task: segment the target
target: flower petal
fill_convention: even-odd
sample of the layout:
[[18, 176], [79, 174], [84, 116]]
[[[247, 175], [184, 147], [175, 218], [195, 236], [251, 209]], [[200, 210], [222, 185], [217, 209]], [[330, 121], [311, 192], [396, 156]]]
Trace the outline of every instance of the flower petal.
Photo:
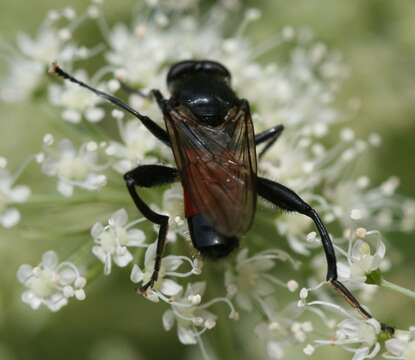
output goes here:
[[105, 111], [103, 109], [95, 107], [91, 108], [90, 108], [85, 111], [85, 118], [89, 121], [93, 123], [95, 123], [101, 121], [105, 115]]
[[168, 331], [172, 329], [174, 325], [175, 321], [175, 316], [173, 311], [172, 310], [169, 310], [165, 311], [162, 317], [163, 326], [166, 331]]
[[142, 282], [143, 280], [144, 275], [140, 267], [136, 264], [134, 264], [130, 275], [130, 279], [132, 282], [137, 284], [138, 283]]
[[111, 215], [109, 222], [110, 225], [118, 226], [122, 227], [126, 225], [128, 220], [128, 216], [127, 211], [123, 208], [121, 209], [120, 209]]
[[93, 225], [91, 229], [91, 236], [95, 239], [96, 239], [101, 235], [104, 230], [104, 226], [100, 223], [98, 222]]
[[20, 220], [21, 216], [19, 211], [18, 210], [14, 208], [10, 208], [5, 211], [0, 217], [0, 223], [3, 227], [7, 229], [11, 228], [17, 224]]
[[70, 184], [65, 181], [61, 180], [59, 180], [57, 189], [63, 196], [67, 197], [71, 197], [73, 194], [73, 185]]
[[160, 292], [167, 296], [174, 296], [178, 294], [182, 290], [182, 286], [178, 284], [174, 281], [170, 279], [164, 279], [161, 283], [160, 288]]
[[146, 251], [145, 256], [145, 261], [144, 261], [146, 269], [150, 267], [154, 261], [156, 256], [156, 253], [157, 241], [156, 241], [149, 245], [149, 246]]
[[267, 353], [271, 360], [278, 360], [283, 358], [284, 356], [284, 351], [282, 347], [278, 342], [274, 341], [269, 341], [267, 344]]
[[58, 263], [58, 257], [55, 251], [48, 251], [44, 253], [42, 257], [42, 265], [47, 269], [55, 269]]
[[199, 282], [191, 283], [188, 284], [185, 294], [185, 298], [186, 297], [193, 295], [198, 295], [203, 296], [204, 293], [206, 289], [206, 282], [202, 281]]
[[17, 272], [17, 278], [19, 281], [19, 282], [24, 284], [32, 275], [33, 268], [32, 266], [27, 264], [24, 264], [20, 266]]
[[170, 255], [163, 258], [162, 263], [164, 267], [166, 272], [175, 271], [183, 264], [183, 260], [182, 259], [178, 257], [173, 255]]
[[118, 254], [113, 255], [113, 259], [114, 263], [120, 267], [124, 267], [128, 265], [133, 259], [133, 257], [131, 253], [127, 250], [122, 255], [118, 255]]
[[194, 332], [190, 329], [186, 328], [182, 326], [178, 326], [177, 331], [178, 337], [181, 343], [185, 345], [196, 344], [197, 344], [196, 336], [195, 336]]
[[14, 187], [15, 188], [11, 191], [10, 195], [13, 201], [20, 203], [24, 202], [28, 199], [31, 194], [31, 191], [29, 187], [22, 185], [21, 185]]
[[143, 245], [144, 241], [145, 241], [146, 237], [143, 231], [138, 229], [132, 229], [127, 232], [128, 241], [127, 245], [132, 247], [139, 246]]

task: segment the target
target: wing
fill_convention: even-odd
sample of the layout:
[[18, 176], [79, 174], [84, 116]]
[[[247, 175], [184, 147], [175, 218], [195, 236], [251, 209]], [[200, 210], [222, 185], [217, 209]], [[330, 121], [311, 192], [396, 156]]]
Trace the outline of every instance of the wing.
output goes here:
[[187, 107], [180, 106], [172, 110], [166, 118], [167, 129], [172, 140], [172, 147], [183, 185], [185, 194], [186, 216], [190, 216], [197, 213], [202, 213], [216, 230], [227, 236], [239, 235], [245, 233], [251, 225], [255, 211], [256, 203], [256, 191], [255, 180], [257, 171], [254, 132], [248, 104], [243, 102], [240, 107], [231, 109], [228, 113], [223, 124], [214, 128], [201, 125]]

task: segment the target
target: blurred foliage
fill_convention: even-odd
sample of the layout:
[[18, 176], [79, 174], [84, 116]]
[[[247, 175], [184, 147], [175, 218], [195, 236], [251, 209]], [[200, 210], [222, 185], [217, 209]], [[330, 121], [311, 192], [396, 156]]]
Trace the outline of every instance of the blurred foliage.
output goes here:
[[[350, 126], [363, 135], [374, 130], [383, 135], [383, 146], [375, 153], [370, 165], [374, 182], [396, 174], [401, 178], [401, 192], [415, 197], [413, 161], [415, 122], [415, 89], [413, 67], [415, 60], [415, 2], [408, 0], [395, 1], [369, 0], [365, 1], [299, 0], [251, 1], [246, 4], [263, 9], [264, 18], [255, 25], [251, 37], [263, 39], [272, 36], [275, 31], [286, 25], [309, 27], [330, 47], [342, 53], [351, 70], [351, 75], [338, 99], [340, 108], [351, 99], [359, 98], [363, 107]], [[89, 288], [89, 294], [85, 302], [73, 303], [57, 314], [51, 314], [46, 311], [33, 312], [19, 301], [21, 290], [14, 276], [20, 263], [36, 263], [45, 249], [54, 248], [65, 256], [65, 250], [53, 239], [34, 240], [35, 236], [20, 240], [11, 232], [0, 231], [0, 359], [88, 359], [95, 360], [120, 359], [185, 359], [188, 353], [195, 350], [181, 346], [173, 332], [167, 334], [161, 327], [162, 308], [135, 296], [126, 272], [118, 269], [110, 278], [101, 278]], [[34, 102], [21, 105], [0, 104], [0, 154], [10, 159], [11, 168], [39, 149], [42, 137], [53, 119], [53, 112], [44, 104]], [[67, 6], [80, 10], [87, 4], [80, 0], [38, 0], [32, 3], [21, 0], [2, 0], [0, 16], [0, 35], [3, 40], [14, 41], [16, 32], [34, 33], [48, 9]], [[389, 237], [403, 256], [389, 277], [405, 286], [413, 285], [413, 265], [415, 261], [415, 243], [409, 234]], [[382, 314], [382, 303], [388, 303], [389, 314], [382, 315], [403, 327], [408, 326], [407, 312], [413, 314], [414, 304], [382, 290], [379, 297], [382, 301], [374, 307], [375, 312]], [[109, 22], [128, 21], [134, 1], [128, 0], [122, 2], [108, 1], [105, 7]], [[79, 31], [81, 43], [94, 44], [100, 36], [95, 28]], [[21, 181], [32, 182], [40, 176], [34, 165]], [[242, 360], [253, 357], [235, 349], [235, 356]], [[46, 226], [50, 209], [42, 209]], [[347, 359], [350, 355], [342, 353], [337, 359]], [[272, 59], [273, 54], [268, 54], [264, 61]], [[80, 241], [74, 237], [74, 248]], [[324, 350], [317, 355], [323, 360]], [[26, 229], [29, 235], [33, 230], [30, 226]]]

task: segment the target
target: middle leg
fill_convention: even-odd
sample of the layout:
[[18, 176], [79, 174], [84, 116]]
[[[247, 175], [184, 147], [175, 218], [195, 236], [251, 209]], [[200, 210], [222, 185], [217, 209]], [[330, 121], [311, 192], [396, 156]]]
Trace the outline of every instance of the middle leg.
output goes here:
[[157, 281], [167, 234], [169, 217], [158, 213], [152, 210], [143, 200], [137, 192], [136, 187], [153, 187], [171, 183], [177, 180], [178, 176], [177, 170], [173, 168], [157, 165], [142, 165], [126, 173], [124, 176], [128, 190], [138, 210], [150, 221], [160, 226], [157, 243], [156, 257], [153, 272], [150, 281], [142, 286], [140, 290], [144, 292], [150, 287], [152, 287]]

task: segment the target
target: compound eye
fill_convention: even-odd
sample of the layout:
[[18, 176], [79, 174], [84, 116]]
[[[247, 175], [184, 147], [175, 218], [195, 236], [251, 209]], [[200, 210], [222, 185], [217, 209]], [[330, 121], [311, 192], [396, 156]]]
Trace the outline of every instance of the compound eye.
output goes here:
[[190, 72], [194, 71], [197, 62], [193, 60], [185, 60], [187, 61], [182, 61], [175, 64], [171, 67], [167, 75], [167, 82], [168, 84], [175, 80], [179, 78], [183, 75]]
[[227, 68], [218, 62], [214, 61], [204, 60], [205, 61], [200, 61], [196, 66], [196, 68], [201, 68], [199, 69], [207, 73], [213, 73], [221, 77], [225, 80], [229, 82], [231, 78], [231, 75]]
[[229, 83], [231, 78], [230, 72], [221, 64], [217, 62], [208, 60], [203, 60], [199, 61], [195, 60], [186, 60], [177, 63], [172, 66], [169, 71], [167, 75], [167, 84], [170, 85], [175, 81], [186, 75], [198, 73], [202, 73], [216, 75], [224, 80]]

